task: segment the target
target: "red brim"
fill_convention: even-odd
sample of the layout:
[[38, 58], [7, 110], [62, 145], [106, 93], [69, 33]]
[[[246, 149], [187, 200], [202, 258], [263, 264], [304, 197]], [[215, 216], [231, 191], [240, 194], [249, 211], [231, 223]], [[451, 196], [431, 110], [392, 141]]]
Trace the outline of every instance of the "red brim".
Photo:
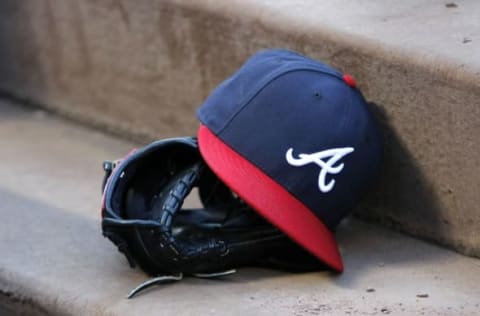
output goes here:
[[284, 188], [247, 160], [224, 143], [205, 126], [201, 125], [198, 132], [198, 139], [200, 151], [205, 161], [216, 174], [223, 181], [237, 194], [260, 214], [324, 263], [339, 272], [343, 272], [343, 264], [334, 235], [305, 205], [293, 196]]

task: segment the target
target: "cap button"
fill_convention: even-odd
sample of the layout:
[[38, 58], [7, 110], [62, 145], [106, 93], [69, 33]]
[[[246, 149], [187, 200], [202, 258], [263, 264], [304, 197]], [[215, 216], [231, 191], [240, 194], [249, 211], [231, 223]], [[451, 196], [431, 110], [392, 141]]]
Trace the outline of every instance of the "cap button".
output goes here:
[[344, 74], [343, 76], [343, 80], [351, 87], [355, 88], [356, 86], [356, 82], [354, 78], [352, 78], [354, 77], [348, 74]]

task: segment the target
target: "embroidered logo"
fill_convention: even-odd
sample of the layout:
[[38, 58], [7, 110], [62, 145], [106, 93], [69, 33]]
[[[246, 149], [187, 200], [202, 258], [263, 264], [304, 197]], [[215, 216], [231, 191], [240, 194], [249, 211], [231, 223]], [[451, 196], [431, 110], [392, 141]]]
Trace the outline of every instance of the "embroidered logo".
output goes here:
[[286, 153], [286, 159], [289, 164], [293, 166], [303, 166], [312, 163], [317, 164], [320, 168], [320, 172], [318, 178], [318, 186], [321, 192], [326, 193], [330, 192], [333, 188], [336, 180], [332, 179], [326, 184], [326, 178], [327, 174], [338, 174], [344, 167], [344, 163], [334, 166], [338, 161], [348, 154], [352, 153], [355, 149], [352, 147], [346, 147], [344, 148], [338, 148], [330, 149], [310, 154], [300, 153], [297, 158], [293, 156], [293, 148], [288, 149]]

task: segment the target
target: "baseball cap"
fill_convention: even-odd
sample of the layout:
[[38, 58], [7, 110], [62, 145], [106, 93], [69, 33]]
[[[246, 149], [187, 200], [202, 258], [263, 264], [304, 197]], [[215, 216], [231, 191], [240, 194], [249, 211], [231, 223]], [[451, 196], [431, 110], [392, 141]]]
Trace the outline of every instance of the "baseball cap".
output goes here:
[[259, 52], [246, 61], [242, 67], [213, 91], [196, 113], [201, 123], [198, 133], [199, 148], [202, 156], [211, 169], [239, 196], [266, 219], [331, 268], [339, 272], [343, 271], [343, 264], [334, 233], [338, 224], [355, 206], [368, 189], [379, 170], [383, 150], [379, 130], [365, 100], [352, 77], [310, 58], [288, 50], [272, 49]]

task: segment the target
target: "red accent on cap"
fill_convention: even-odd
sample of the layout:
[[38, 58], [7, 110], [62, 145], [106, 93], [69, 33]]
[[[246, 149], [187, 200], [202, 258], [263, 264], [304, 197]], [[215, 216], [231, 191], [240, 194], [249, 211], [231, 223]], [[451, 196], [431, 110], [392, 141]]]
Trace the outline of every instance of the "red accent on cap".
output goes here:
[[305, 205], [293, 196], [282, 186], [273, 180], [262, 171], [228, 146], [205, 126], [201, 125], [198, 132], [199, 147], [203, 158], [212, 170], [237, 194], [247, 203], [270, 222], [327, 265], [339, 272], [343, 271], [343, 264], [334, 235]]
[[354, 88], [356, 87], [356, 82], [354, 78], [352, 78], [354, 77], [348, 74], [344, 74], [343, 76], [343, 80], [350, 86]]

